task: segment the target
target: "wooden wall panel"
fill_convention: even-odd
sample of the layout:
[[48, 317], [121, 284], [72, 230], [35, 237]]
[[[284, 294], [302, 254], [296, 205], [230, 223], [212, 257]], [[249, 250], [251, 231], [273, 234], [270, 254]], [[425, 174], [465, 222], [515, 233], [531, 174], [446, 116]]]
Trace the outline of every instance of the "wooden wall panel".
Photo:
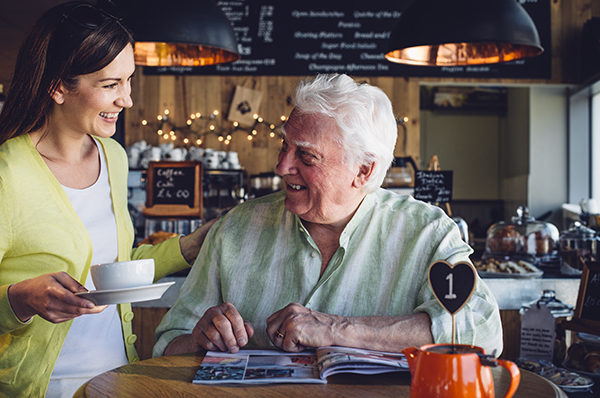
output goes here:
[[136, 350], [141, 360], [152, 358], [152, 352], [155, 342], [154, 332], [162, 319], [167, 312], [169, 308], [157, 308], [133, 307], [134, 317], [132, 321], [132, 326], [133, 332], [137, 337], [135, 344]]

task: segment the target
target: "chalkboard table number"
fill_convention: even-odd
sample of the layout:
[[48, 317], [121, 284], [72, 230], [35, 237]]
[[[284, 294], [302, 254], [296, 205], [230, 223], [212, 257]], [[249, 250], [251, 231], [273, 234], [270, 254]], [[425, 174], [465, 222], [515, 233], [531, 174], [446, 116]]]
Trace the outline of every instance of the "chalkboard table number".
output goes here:
[[181, 162], [149, 162], [146, 185], [146, 207], [143, 211], [144, 216], [157, 217], [202, 217], [202, 163], [198, 161], [185, 161]]
[[476, 272], [474, 267], [468, 262], [460, 262], [453, 265], [445, 261], [437, 261], [430, 265], [428, 276], [430, 285], [436, 298], [443, 308], [450, 313], [452, 317], [452, 344], [455, 344], [455, 315], [468, 301], [474, 292], [476, 284]]

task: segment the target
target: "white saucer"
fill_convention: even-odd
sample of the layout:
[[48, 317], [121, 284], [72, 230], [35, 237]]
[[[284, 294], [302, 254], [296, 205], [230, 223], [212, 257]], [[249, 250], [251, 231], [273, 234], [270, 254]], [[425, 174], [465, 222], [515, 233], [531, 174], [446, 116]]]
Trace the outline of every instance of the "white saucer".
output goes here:
[[75, 293], [76, 296], [79, 296], [93, 302], [96, 305], [104, 305], [136, 302], [152, 300], [161, 298], [167, 289], [175, 283], [175, 281], [160, 283], [144, 286], [123, 289], [105, 290], [97, 290], [85, 292]]

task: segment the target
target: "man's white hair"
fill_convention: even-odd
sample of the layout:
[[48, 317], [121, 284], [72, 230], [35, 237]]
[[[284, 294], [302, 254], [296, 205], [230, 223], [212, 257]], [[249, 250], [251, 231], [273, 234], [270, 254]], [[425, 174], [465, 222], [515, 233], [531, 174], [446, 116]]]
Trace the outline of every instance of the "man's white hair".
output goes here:
[[380, 88], [365, 83], [359, 84], [347, 75], [333, 74], [329, 75], [323, 74], [311, 79], [304, 80], [298, 86], [293, 95], [295, 110], [301, 114], [322, 114], [333, 119], [339, 128], [339, 137], [334, 138], [344, 150], [346, 162], [354, 164], [367, 165], [374, 163], [373, 173], [364, 187], [364, 193], [370, 193], [380, 187], [394, 158], [394, 149], [397, 137], [397, 124], [393, 113], [391, 101]]

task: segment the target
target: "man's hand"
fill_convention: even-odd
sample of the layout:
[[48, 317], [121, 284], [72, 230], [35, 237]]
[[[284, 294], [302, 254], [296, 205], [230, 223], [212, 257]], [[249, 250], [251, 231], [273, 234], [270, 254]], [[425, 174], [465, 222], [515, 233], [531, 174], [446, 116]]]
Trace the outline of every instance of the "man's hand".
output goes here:
[[59, 323], [67, 321], [84, 314], [100, 313], [108, 306], [96, 306], [90, 301], [74, 295], [74, 293], [87, 291], [87, 289], [65, 272], [46, 274], [14, 284], [8, 289], [8, 297], [15, 315], [24, 323], [36, 314], [53, 323]]
[[195, 326], [192, 332], [196, 344], [208, 350], [230, 351], [232, 353], [238, 352], [240, 347], [245, 346], [254, 333], [254, 328], [250, 323], [243, 320], [241, 316], [233, 305], [229, 303], [224, 303], [215, 307], [209, 308]]
[[308, 347], [318, 347], [336, 345], [336, 338], [338, 327], [343, 324], [344, 318], [339, 316], [321, 313], [307, 308], [297, 303], [292, 303], [281, 310], [276, 312], [267, 319], [267, 334], [275, 346], [289, 352], [299, 352], [304, 350]]
[[270, 316], [267, 320], [267, 334], [275, 346], [289, 352], [299, 352], [309, 348], [314, 348], [326, 346], [342, 346], [360, 348], [382, 351], [401, 352], [404, 348], [434, 343], [431, 331], [431, 321], [428, 314], [420, 313], [403, 316], [377, 316], [347, 317], [322, 313], [305, 307], [297, 303], [292, 303]]

